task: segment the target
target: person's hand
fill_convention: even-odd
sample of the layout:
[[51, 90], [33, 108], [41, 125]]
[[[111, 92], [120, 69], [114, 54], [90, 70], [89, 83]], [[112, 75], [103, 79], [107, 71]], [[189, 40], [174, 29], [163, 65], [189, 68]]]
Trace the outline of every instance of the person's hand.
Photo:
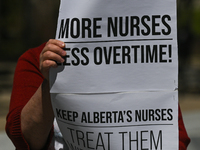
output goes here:
[[64, 61], [64, 59], [62, 57], [66, 55], [66, 52], [62, 49], [65, 47], [65, 43], [61, 41], [54, 39], [50, 39], [46, 44], [40, 55], [40, 70], [43, 75], [45, 79], [49, 80], [49, 69], [52, 67], [57, 67], [57, 63], [63, 63]]

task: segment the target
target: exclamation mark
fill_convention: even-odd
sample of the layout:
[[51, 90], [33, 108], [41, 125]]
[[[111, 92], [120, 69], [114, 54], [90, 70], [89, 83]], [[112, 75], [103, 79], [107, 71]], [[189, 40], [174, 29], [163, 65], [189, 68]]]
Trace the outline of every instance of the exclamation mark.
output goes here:
[[169, 45], [169, 62], [172, 62], [172, 47], [173, 46]]

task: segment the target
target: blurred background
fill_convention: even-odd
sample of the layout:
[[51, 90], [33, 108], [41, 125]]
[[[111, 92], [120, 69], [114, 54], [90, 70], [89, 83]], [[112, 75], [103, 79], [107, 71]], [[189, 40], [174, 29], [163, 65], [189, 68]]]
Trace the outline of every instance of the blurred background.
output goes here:
[[[5, 135], [5, 131], [4, 131], [6, 119], [6, 115], [8, 111], [10, 95], [12, 88], [12, 84], [14, 71], [18, 57], [29, 48], [36, 47], [51, 38], [54, 38], [56, 30], [57, 18], [59, 6], [59, 0], [20, 0], [16, 1], [10, 0], [0, 0], [0, 150], [12, 150], [14, 148]], [[183, 115], [185, 125], [189, 135], [192, 140], [188, 150], [198, 150], [200, 146], [200, 0], [177, 0], [177, 4], [178, 8], [177, 12], [178, 16], [178, 35], [179, 57], [179, 100]]]

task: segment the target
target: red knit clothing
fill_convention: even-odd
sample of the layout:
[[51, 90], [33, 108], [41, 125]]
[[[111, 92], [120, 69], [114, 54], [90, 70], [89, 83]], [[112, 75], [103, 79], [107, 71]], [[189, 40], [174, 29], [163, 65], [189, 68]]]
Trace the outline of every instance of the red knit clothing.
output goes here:
[[[7, 118], [6, 131], [9, 137], [12, 141], [16, 148], [16, 149], [21, 150], [26, 150], [30, 149], [28, 144], [24, 138], [21, 131], [21, 120], [20, 116], [22, 109], [33, 95], [36, 91], [43, 81], [43, 76], [40, 72], [39, 67], [39, 56], [41, 52], [45, 45], [46, 44], [44, 44], [39, 47], [31, 49], [24, 53], [19, 59], [16, 68], [14, 78], [13, 88], [11, 98], [9, 112], [7, 116]], [[50, 132], [53, 133], [53, 130]], [[50, 137], [48, 141], [50, 141]]]
[[[16, 67], [14, 79], [13, 87], [10, 104], [9, 112], [7, 116], [6, 132], [13, 143], [18, 150], [29, 150], [29, 146], [25, 139], [24, 138], [21, 131], [21, 120], [20, 116], [22, 109], [36, 91], [43, 81], [43, 76], [40, 72], [39, 67], [39, 56], [45, 45], [45, 43], [40, 46], [36, 48], [31, 49], [24, 53], [19, 59]], [[190, 141], [190, 140], [186, 132], [182, 118], [181, 111], [179, 107], [179, 150], [186, 150], [187, 147]], [[49, 138], [45, 149], [49, 149], [47, 148], [50, 142], [51, 136], [49, 136]], [[53, 130], [52, 129], [50, 135], [52, 135], [53, 134]]]
[[179, 111], [178, 119], [179, 129], [179, 150], [186, 150], [188, 145], [189, 145], [190, 141], [190, 139], [187, 134], [183, 121], [182, 115], [180, 107], [179, 108], [178, 112]]

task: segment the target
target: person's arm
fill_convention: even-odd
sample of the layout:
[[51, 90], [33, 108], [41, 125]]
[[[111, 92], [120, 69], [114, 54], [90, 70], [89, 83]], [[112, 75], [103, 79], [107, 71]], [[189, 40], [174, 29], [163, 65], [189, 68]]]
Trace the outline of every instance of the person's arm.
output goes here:
[[48, 82], [45, 78], [43, 82], [40, 86], [35, 93], [24, 107], [21, 112], [21, 127], [22, 133], [25, 139], [29, 145], [30, 149], [40, 149], [44, 147], [46, 143], [51, 129], [53, 124], [53, 119], [54, 117], [51, 104], [49, 93], [49, 86]]
[[44, 80], [35, 93], [24, 107], [22, 110], [21, 115], [21, 128], [23, 135], [30, 147], [30, 149], [42, 149], [45, 145], [51, 129], [52, 128], [54, 116], [51, 104], [49, 89], [49, 69], [52, 67], [56, 67], [57, 65], [55, 61], [60, 62], [64, 62], [64, 59], [61, 57], [66, 55], [66, 53], [62, 48], [64, 47], [64, 43], [60, 41], [56, 40], [49, 40], [40, 55], [40, 70], [44, 77]]
[[[28, 150], [31, 149], [42, 149], [39, 147], [43, 147], [47, 148], [52, 136], [53, 132], [52, 122], [53, 114], [50, 101], [49, 93], [48, 76], [48, 72], [50, 67], [56, 67], [56, 63], [52, 60], [63, 61], [60, 57], [67, 53], [62, 50], [63, 42], [59, 42], [56, 40], [50, 40], [50, 41], [36, 48], [31, 49], [26, 52], [19, 58], [15, 71], [12, 91], [9, 110], [7, 117], [6, 128], [6, 132], [9, 137], [12, 141], [16, 148], [21, 150], [24, 149]], [[60, 50], [63, 54], [59, 54]], [[55, 46], [60, 44], [62, 46]]]

